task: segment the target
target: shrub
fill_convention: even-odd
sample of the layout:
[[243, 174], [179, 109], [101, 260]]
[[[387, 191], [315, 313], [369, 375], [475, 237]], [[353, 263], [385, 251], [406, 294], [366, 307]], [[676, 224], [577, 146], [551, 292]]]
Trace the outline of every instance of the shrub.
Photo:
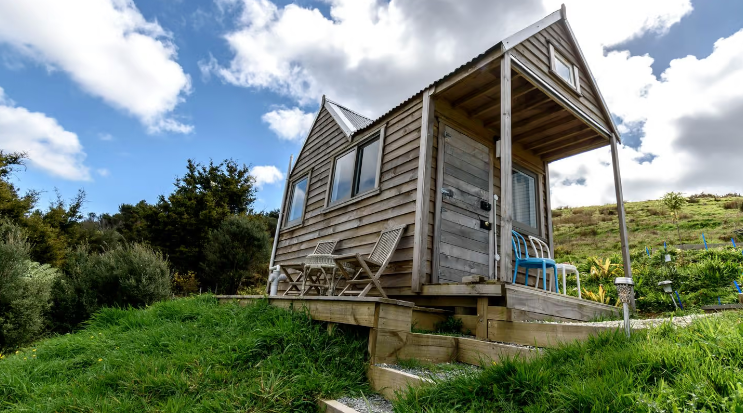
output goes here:
[[177, 295], [182, 296], [186, 296], [200, 292], [199, 291], [199, 284], [196, 278], [196, 273], [190, 271], [185, 274], [183, 274], [176, 272], [173, 276], [171, 283], [172, 292]]
[[723, 208], [726, 209], [739, 209], [743, 208], [743, 200], [738, 199], [736, 200], [728, 201], [723, 204]]
[[234, 294], [243, 287], [254, 286], [260, 282], [260, 276], [256, 277], [255, 273], [268, 266], [270, 240], [266, 230], [266, 224], [262, 220], [241, 215], [234, 215], [224, 220], [217, 229], [210, 231], [205, 248], [205, 261], [203, 265], [206, 280], [213, 291], [229, 294]]
[[57, 276], [56, 270], [47, 265], [43, 265], [30, 261], [30, 246], [20, 228], [7, 222], [2, 224], [0, 248], [0, 348], [13, 348], [26, 344], [39, 337], [44, 331], [47, 324], [45, 316], [50, 304], [51, 285]]
[[101, 254], [90, 254], [85, 246], [68, 254], [64, 275], [53, 285], [53, 304], [50, 314], [53, 322], [54, 330], [61, 332], [70, 331], [89, 318], [95, 311], [104, 306], [128, 307], [126, 306], [140, 307], [154, 303], [170, 296], [170, 273], [168, 264], [160, 253], [140, 244], [134, 244], [127, 246], [119, 246]]

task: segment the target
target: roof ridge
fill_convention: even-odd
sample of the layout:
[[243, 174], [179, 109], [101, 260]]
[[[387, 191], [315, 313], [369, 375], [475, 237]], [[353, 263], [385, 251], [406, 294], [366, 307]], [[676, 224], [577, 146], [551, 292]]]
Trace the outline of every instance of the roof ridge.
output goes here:
[[374, 119], [372, 119], [357, 112], [333, 100], [326, 97], [325, 100], [339, 107], [356, 115], [365, 119], [372, 121]]

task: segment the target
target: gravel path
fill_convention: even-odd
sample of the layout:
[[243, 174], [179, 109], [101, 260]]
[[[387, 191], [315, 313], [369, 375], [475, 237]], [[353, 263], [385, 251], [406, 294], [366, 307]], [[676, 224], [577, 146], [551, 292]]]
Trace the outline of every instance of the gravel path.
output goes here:
[[411, 374], [424, 378], [440, 381], [445, 381], [460, 375], [467, 374], [472, 374], [481, 371], [481, 368], [476, 366], [462, 363], [444, 363], [440, 364], [437, 364], [430, 367], [404, 367], [399, 365], [387, 364], [378, 364], [379, 367], [384, 367]]
[[337, 401], [362, 413], [393, 413], [393, 405], [379, 394], [371, 394], [363, 397], [354, 398], [344, 397], [337, 399]]
[[[671, 322], [677, 326], [684, 327], [689, 325], [696, 319], [712, 316], [715, 314], [692, 314], [687, 316], [651, 319], [631, 319], [630, 324], [633, 329], [640, 329], [656, 327], [666, 322]], [[542, 322], [549, 324], [559, 324], [580, 325], [606, 327], [622, 327], [624, 324], [623, 320], [615, 320], [611, 321], [591, 322], [566, 323], [554, 322]]]

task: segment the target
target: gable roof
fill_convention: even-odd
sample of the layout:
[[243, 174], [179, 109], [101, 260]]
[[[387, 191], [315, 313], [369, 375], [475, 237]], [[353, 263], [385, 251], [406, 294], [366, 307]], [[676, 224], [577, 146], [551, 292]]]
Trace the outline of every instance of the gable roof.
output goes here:
[[339, 125], [349, 139], [357, 130], [362, 129], [374, 122], [372, 120], [329, 99], [325, 98], [323, 107], [324, 106]]

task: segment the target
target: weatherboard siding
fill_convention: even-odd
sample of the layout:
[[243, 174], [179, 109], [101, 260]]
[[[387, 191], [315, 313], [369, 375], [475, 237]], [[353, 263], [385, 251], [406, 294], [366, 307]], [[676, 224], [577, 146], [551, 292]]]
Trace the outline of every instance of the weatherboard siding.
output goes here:
[[326, 201], [332, 161], [334, 156], [352, 147], [366, 134], [362, 132], [350, 143], [326, 109], [321, 110], [319, 117], [309, 136], [306, 146], [297, 160], [291, 179], [295, 179], [312, 170], [303, 224], [281, 231], [276, 254], [276, 264], [297, 262], [312, 252], [318, 242], [331, 239], [339, 240], [334, 254], [362, 253], [369, 254], [383, 229], [403, 224], [408, 225], [382, 281], [385, 287], [410, 287], [412, 270], [413, 240], [422, 108], [421, 100], [417, 99], [387, 115], [378, 125], [386, 124], [380, 178], [380, 193], [326, 212]]

